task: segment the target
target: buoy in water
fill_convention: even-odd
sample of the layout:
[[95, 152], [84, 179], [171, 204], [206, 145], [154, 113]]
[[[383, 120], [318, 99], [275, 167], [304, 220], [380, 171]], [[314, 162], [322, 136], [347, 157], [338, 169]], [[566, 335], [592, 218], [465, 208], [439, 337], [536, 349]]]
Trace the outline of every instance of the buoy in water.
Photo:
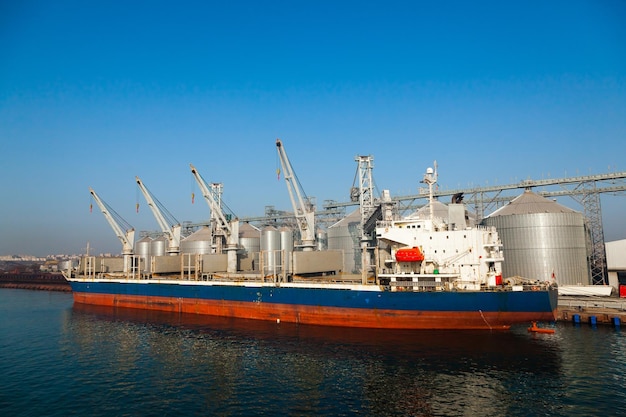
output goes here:
[[542, 328], [538, 327], [536, 322], [532, 322], [532, 325], [528, 329], [529, 332], [540, 333], [551, 334], [555, 333], [555, 330], [554, 329], [550, 329]]

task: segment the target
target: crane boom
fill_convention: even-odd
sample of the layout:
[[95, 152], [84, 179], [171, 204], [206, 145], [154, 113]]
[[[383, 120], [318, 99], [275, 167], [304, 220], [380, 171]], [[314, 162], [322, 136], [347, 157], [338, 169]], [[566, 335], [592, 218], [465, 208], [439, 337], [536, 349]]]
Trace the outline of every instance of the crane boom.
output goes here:
[[180, 248], [181, 230], [183, 226], [170, 215], [171, 219], [169, 224], [152, 195], [142, 182], [139, 177], [136, 177], [136, 181], [155, 217], [164, 234], [165, 234], [168, 240], [168, 247], [167, 252], [170, 254], [176, 254], [180, 252]]
[[303, 250], [312, 250], [315, 246], [315, 223], [314, 218], [315, 214], [313, 205], [311, 204], [298, 182], [281, 140], [277, 138], [276, 145], [278, 153], [294, 212], [301, 236]]
[[239, 222], [236, 217], [230, 218], [224, 213], [221, 202], [220, 194], [214, 187], [212, 191], [194, 166], [190, 164], [191, 171], [203, 194], [211, 210], [211, 229], [213, 241], [212, 243], [218, 253], [222, 252], [224, 240], [226, 242], [227, 262], [227, 272], [232, 273], [237, 272], [237, 252], [239, 245]]
[[[122, 244], [122, 254], [127, 255], [132, 255], [134, 252], [134, 238], [135, 230], [126, 222], [98, 196], [96, 192], [91, 188], [89, 188], [91, 194], [108, 222], [114, 231], [116, 235]], [[126, 223], [129, 226], [125, 231], [120, 225], [113, 216], [114, 215]]]
[[231, 227], [218, 199], [213, 190], [212, 191], [192, 163], [190, 164], [191, 171], [195, 179], [201, 190], [203, 195], [209, 206], [211, 213], [211, 221], [216, 223], [215, 232], [227, 238], [231, 235]]

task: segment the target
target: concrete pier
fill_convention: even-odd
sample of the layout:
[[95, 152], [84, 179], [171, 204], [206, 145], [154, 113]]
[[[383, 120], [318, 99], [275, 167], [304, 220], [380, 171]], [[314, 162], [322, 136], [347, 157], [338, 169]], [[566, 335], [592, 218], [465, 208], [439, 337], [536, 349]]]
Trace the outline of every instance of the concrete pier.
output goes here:
[[613, 297], [583, 297], [559, 296], [558, 321], [574, 322], [577, 316], [579, 324], [606, 324], [615, 325], [617, 319], [622, 326], [626, 326], [626, 299]]

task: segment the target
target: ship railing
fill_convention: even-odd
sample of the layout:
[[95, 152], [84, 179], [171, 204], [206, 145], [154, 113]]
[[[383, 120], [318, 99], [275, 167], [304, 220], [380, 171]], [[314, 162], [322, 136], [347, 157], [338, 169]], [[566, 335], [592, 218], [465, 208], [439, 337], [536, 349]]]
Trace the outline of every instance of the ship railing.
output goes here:
[[199, 263], [198, 256], [194, 254], [183, 254], [180, 256], [181, 264], [181, 271], [180, 280], [198, 280], [198, 276], [197, 272], [199, 268]]
[[265, 250], [260, 252], [259, 260], [260, 262], [260, 270], [263, 282], [267, 279], [274, 282], [286, 282], [288, 273], [286, 251], [284, 250]]
[[392, 287], [397, 287], [406, 288], [410, 287], [413, 288], [417, 287], [418, 288], [431, 289], [440, 286], [442, 286], [443, 282], [427, 281], [420, 281], [416, 282], [408, 281], [393, 281], [388, 284]]
[[436, 290], [439, 291], [448, 289], [451, 277], [439, 276], [420, 277], [414, 276], [407, 276], [405, 277], [401, 276], [395, 276], [390, 279], [388, 285], [392, 291], [432, 291]]
[[547, 289], [549, 286], [548, 284], [541, 282], [536, 283], [522, 284], [523, 291], [538, 291]]

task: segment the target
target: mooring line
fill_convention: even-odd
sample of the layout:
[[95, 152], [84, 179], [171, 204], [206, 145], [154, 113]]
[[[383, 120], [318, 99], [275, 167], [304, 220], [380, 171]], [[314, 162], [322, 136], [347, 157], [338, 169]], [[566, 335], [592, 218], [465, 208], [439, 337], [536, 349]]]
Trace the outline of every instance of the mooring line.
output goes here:
[[482, 310], [479, 310], [479, 312], [485, 323], [486, 323], [490, 330], [492, 330], [492, 328], [488, 322], [487, 321], [484, 315], [483, 314]]

